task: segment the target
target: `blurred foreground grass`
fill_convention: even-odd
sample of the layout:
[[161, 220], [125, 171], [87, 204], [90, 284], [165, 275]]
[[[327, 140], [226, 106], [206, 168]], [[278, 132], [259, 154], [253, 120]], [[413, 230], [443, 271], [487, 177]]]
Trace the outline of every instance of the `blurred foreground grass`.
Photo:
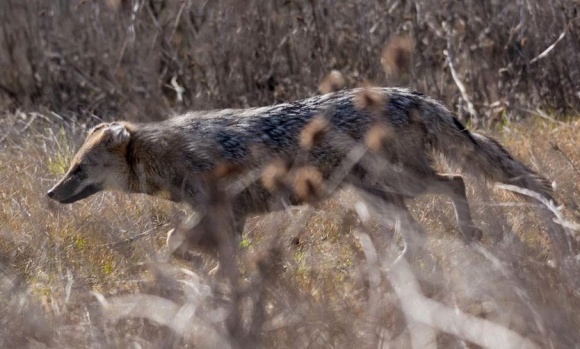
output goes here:
[[[219, 274], [210, 273], [218, 261], [202, 254], [188, 262], [174, 260], [165, 249], [165, 234], [187, 210], [161, 200], [139, 195], [103, 193], [72, 205], [59, 205], [46, 199], [45, 194], [65, 170], [77, 144], [69, 134], [82, 135], [82, 125], [67, 125], [66, 129], [42, 119], [29, 123], [29, 115], [5, 115], [8, 127], [0, 128], [0, 239], [1, 347], [195, 347], [218, 347], [224, 343], [237, 347], [232, 334], [224, 335], [223, 316], [216, 311], [230, 303], [228, 284]], [[246, 312], [263, 311], [265, 320], [252, 339], [264, 347], [392, 347], [409, 347], [413, 341], [413, 322], [406, 318], [388, 277], [376, 279], [373, 262], [359, 239], [361, 233], [369, 235], [380, 258], [394, 256], [399, 252], [398, 235], [375, 214], [363, 224], [353, 209], [360, 198], [348, 189], [318, 206], [293, 208], [291, 214], [277, 213], [251, 219], [239, 247], [240, 288], [252, 284], [260, 298]], [[564, 286], [567, 282], [554, 264], [549, 239], [530, 206], [470, 183], [469, 190], [476, 221], [486, 234], [481, 244], [496, 260], [479, 255], [461, 242], [448, 199], [429, 195], [412, 203], [413, 213], [428, 231], [427, 251], [414, 270], [424, 295], [445, 305], [501, 325], [543, 347], [565, 347], [580, 342], [580, 294]], [[503, 130], [492, 133], [518, 158], [556, 182], [556, 198], [564, 205], [563, 213], [571, 222], [580, 222], [580, 122], [564, 123], [530, 118], [521, 123], [503, 125]], [[186, 304], [192, 284], [199, 295], [206, 286], [211, 290], [210, 302], [199, 302], [194, 314], [224, 340], [206, 339], [212, 331], [179, 330], [151, 316], [108, 316], [101, 297], [154, 295], [178, 304]], [[273, 276], [256, 284], [256, 270], [273, 238], [277, 241], [276, 255], [270, 260]], [[456, 347], [467, 343], [439, 328], [434, 345]]]

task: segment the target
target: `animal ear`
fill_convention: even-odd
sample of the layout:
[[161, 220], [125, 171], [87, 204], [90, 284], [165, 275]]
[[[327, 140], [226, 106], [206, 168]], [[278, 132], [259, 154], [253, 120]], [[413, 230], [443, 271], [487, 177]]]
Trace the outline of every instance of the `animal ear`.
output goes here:
[[126, 127], [122, 124], [113, 122], [113, 123], [109, 124], [108, 128], [106, 131], [110, 138], [108, 140], [108, 144], [113, 147], [126, 144], [130, 141], [130, 134]]
[[107, 127], [111, 124], [107, 123], [101, 123], [91, 128], [87, 133], [87, 137], [99, 130]]

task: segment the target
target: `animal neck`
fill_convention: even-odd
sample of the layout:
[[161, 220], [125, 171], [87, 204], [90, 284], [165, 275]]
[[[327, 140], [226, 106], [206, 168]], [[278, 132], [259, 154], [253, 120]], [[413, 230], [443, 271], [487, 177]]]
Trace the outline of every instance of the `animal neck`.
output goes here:
[[155, 147], [151, 143], [152, 139], [148, 134], [147, 130], [143, 126], [135, 124], [131, 124], [126, 127], [130, 134], [130, 140], [128, 145], [126, 154], [128, 167], [128, 191], [136, 193], [142, 193], [150, 195], [154, 195], [158, 189], [153, 183], [152, 179], [160, 175], [154, 169], [161, 167], [155, 164], [159, 158], [155, 153]]

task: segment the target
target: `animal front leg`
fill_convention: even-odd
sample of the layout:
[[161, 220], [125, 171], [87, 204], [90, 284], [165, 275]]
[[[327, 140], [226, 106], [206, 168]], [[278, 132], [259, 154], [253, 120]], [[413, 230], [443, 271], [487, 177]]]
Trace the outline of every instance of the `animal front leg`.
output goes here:
[[187, 255], [194, 250], [215, 255], [226, 247], [235, 248], [244, 229], [245, 223], [245, 216], [231, 215], [220, 215], [218, 216], [214, 213], [206, 213], [204, 214], [196, 213], [184, 220], [175, 228], [171, 229], [168, 233], [166, 242], [170, 253], [174, 256], [187, 259]]
[[209, 221], [208, 217], [204, 214], [195, 213], [184, 219], [174, 228], [168, 231], [166, 243], [170, 253], [175, 257], [188, 260], [191, 252], [194, 251], [205, 252], [216, 255], [218, 241], [207, 228]]

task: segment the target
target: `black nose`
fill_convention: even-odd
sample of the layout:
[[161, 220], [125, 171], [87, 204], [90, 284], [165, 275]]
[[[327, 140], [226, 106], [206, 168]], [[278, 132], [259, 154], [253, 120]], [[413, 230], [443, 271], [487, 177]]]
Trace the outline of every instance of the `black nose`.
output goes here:
[[53, 191], [49, 191], [48, 193], [47, 191], [47, 196], [52, 199], [54, 197], [54, 193]]

